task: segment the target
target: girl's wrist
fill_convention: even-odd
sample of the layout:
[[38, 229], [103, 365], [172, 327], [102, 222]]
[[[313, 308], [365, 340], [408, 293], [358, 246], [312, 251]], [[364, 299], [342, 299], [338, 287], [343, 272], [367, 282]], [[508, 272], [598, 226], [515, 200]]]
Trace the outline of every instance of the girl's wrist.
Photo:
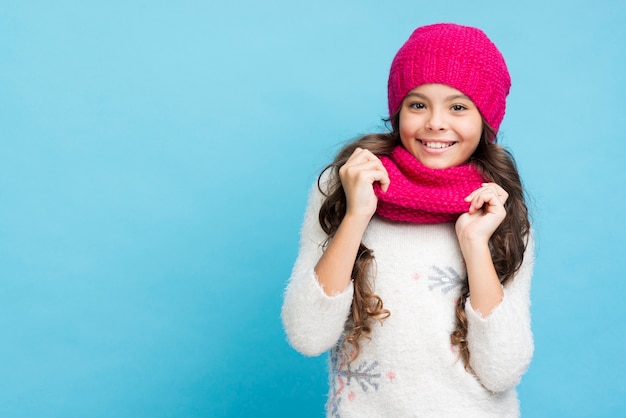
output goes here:
[[489, 244], [489, 240], [482, 237], [468, 237], [460, 238], [459, 236], [459, 243], [463, 254], [465, 258], [471, 257], [476, 254], [485, 253], [490, 253]]
[[373, 215], [370, 215], [365, 213], [361, 213], [347, 212], [342, 221], [342, 224], [356, 228], [362, 229], [364, 232], [367, 227]]

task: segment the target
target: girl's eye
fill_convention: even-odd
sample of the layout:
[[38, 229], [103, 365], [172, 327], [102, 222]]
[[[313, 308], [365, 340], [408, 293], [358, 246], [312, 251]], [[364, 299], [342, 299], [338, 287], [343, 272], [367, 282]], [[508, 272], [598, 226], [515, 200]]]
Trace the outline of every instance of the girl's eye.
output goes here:
[[418, 102], [414, 103], [411, 103], [409, 106], [414, 109], [424, 109], [425, 107], [426, 106], [422, 103]]
[[460, 104], [456, 104], [452, 106], [451, 109], [452, 110], [456, 112], [459, 112], [467, 109], [466, 107]]

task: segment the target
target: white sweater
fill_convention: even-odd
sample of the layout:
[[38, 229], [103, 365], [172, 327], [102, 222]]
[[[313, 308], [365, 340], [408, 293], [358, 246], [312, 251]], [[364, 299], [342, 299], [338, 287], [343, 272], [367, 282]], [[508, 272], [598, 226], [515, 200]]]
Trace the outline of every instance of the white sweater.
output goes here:
[[530, 363], [533, 351], [533, 340], [530, 326], [529, 297], [534, 245], [531, 237], [521, 268], [515, 278], [504, 287], [504, 300], [484, 319], [467, 302], [468, 340], [473, 374], [466, 371], [455, 347], [451, 346], [450, 335], [455, 326], [455, 301], [460, 295], [461, 284], [466, 278], [466, 271], [453, 224], [413, 224], [393, 222], [374, 216], [363, 238], [364, 244], [374, 251], [376, 265], [372, 280], [374, 290], [391, 314], [382, 324], [374, 322], [370, 340], [362, 340], [360, 356], [349, 365], [340, 347], [352, 300], [353, 290], [352, 282], [344, 292], [330, 297], [325, 294], [315, 277], [314, 268], [322, 253], [322, 244], [326, 237], [318, 223], [318, 211], [323, 198], [315, 186], [311, 194], [301, 233], [300, 249], [284, 298], [282, 318], [289, 341], [294, 348], [305, 355], [314, 356], [330, 350], [330, 389], [326, 415], [330, 417], [382, 418], [427, 417], [519, 417], [519, 406], [515, 388]]

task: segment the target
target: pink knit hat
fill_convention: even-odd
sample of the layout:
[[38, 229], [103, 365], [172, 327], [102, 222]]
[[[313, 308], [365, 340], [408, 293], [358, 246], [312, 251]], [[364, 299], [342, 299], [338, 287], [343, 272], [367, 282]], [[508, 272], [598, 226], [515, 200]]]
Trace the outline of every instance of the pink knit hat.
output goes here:
[[441, 23], [417, 28], [397, 53], [391, 65], [388, 83], [388, 103], [390, 116], [399, 109], [405, 96], [413, 89], [423, 84], [434, 83], [446, 84], [464, 93], [474, 102], [489, 125], [497, 132], [505, 113], [506, 100], [511, 84], [510, 77], [503, 57], [496, 47], [480, 29], [448, 23]]

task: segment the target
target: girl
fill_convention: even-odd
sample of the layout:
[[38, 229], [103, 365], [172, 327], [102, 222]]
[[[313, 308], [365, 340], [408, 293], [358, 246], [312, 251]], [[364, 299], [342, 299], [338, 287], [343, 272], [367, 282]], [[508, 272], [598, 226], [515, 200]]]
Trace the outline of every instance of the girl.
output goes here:
[[529, 365], [533, 351], [529, 309], [529, 292], [533, 261], [533, 243], [521, 182], [512, 156], [496, 143], [496, 134], [504, 115], [510, 80], [504, 58], [480, 29], [452, 24], [436, 24], [416, 29], [394, 58], [388, 79], [389, 133], [367, 135], [346, 146], [321, 175], [311, 195], [302, 228], [300, 249], [284, 299], [282, 318], [291, 345], [305, 355], [318, 355], [330, 349], [330, 391], [326, 415], [334, 417], [515, 417], [520, 415], [515, 387]]

